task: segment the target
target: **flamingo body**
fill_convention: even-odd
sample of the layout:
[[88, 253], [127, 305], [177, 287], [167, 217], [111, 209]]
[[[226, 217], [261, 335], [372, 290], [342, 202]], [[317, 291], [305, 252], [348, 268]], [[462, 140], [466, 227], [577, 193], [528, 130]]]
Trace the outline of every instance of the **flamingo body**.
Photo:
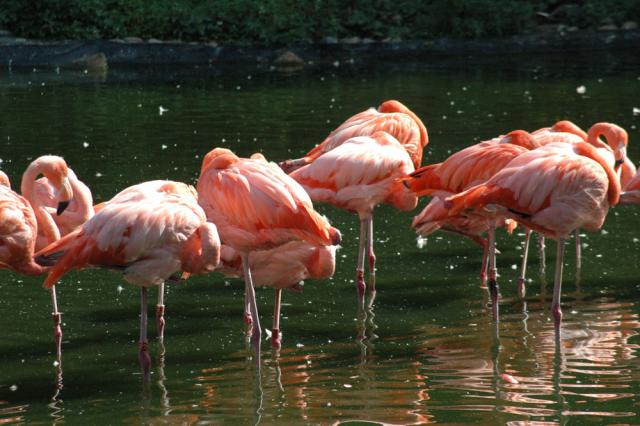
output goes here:
[[378, 109], [371, 108], [355, 115], [350, 118], [329, 134], [323, 142], [315, 147], [302, 159], [285, 162], [280, 165], [285, 171], [290, 172], [298, 168], [311, 163], [321, 156], [341, 145], [352, 138], [360, 136], [370, 136], [379, 131], [383, 131], [393, 136], [407, 151], [415, 167], [419, 166], [422, 160], [422, 150], [428, 143], [428, 134], [426, 128], [420, 119], [410, 110], [400, 102], [393, 100], [382, 102]]

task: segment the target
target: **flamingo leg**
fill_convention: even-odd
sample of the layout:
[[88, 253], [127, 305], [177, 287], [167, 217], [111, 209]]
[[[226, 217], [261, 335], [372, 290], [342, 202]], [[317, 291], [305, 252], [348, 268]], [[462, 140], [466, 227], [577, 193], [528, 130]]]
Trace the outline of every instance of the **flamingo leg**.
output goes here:
[[164, 315], [165, 311], [164, 298], [164, 282], [158, 286], [158, 301], [156, 307], [156, 323], [158, 338], [162, 341], [164, 336], [165, 320]]
[[249, 266], [249, 253], [244, 253], [242, 256], [242, 262], [245, 281], [245, 293], [247, 294], [249, 302], [249, 309], [252, 319], [252, 334], [251, 338], [256, 351], [257, 363], [260, 364], [261, 327], [259, 319], [254, 287]]
[[148, 313], [147, 301], [148, 289], [147, 287], [141, 287], [140, 325], [139, 355], [140, 364], [146, 381], [149, 376], [151, 361], [148, 349], [147, 329]]
[[497, 274], [495, 248], [495, 226], [492, 222], [488, 231], [489, 237], [489, 266], [488, 270], [489, 290], [491, 297], [492, 309], [494, 320], [498, 321], [498, 293]]
[[274, 348], [281, 348], [280, 320], [280, 315], [281, 301], [282, 289], [277, 288], [275, 291], [274, 312], [272, 331], [272, 336], [271, 341]]
[[564, 248], [565, 240], [564, 238], [560, 238], [557, 245], [556, 264], [554, 284], [554, 289], [552, 305], [552, 312], [554, 317], [555, 323], [556, 338], [559, 338], [560, 334], [560, 327], [563, 315], [560, 306], [563, 263]]
[[360, 233], [358, 254], [356, 274], [356, 286], [359, 300], [363, 306], [364, 300], [364, 294], [366, 287], [364, 279], [364, 267], [368, 226], [367, 219], [360, 219]]
[[540, 275], [544, 275], [545, 273], [546, 266], [545, 249], [545, 239], [544, 235], [540, 234], [538, 234], [538, 241], [539, 263], [539, 271]]
[[368, 248], [369, 274], [370, 280], [368, 289], [370, 293], [375, 293], [375, 278], [376, 256], [373, 247], [373, 221], [371, 216], [368, 220], [367, 244]]
[[520, 276], [518, 280], [518, 293], [520, 298], [524, 298], [526, 293], [525, 282], [526, 278], [526, 271], [528, 256], [531, 232], [533, 232], [529, 229], [526, 229], [525, 234], [523, 253]]
[[250, 310], [249, 296], [247, 292], [245, 290], [244, 304], [244, 308], [243, 317], [245, 324], [249, 326], [252, 325], [252, 318]]
[[51, 289], [51, 295], [52, 307], [53, 311], [52, 313], [52, 317], [54, 324], [54, 336], [56, 347], [56, 355], [58, 360], [62, 359], [61, 358], [61, 343], [62, 339], [61, 318], [61, 314], [58, 310], [56, 290], [54, 285]]
[[580, 234], [579, 229], [575, 229], [575, 239], [576, 261], [576, 272], [578, 275], [581, 269], [581, 245]]
[[481, 288], [486, 288], [487, 281], [489, 253], [489, 245], [487, 241], [483, 239], [483, 256], [481, 266], [480, 274], [481, 284]]

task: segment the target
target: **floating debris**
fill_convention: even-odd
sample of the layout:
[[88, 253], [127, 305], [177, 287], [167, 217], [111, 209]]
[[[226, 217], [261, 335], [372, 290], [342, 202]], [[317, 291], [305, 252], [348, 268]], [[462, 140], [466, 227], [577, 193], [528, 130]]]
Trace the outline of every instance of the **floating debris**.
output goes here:
[[585, 94], [586, 92], [586, 87], [583, 85], [576, 87], [576, 92], [579, 94]]

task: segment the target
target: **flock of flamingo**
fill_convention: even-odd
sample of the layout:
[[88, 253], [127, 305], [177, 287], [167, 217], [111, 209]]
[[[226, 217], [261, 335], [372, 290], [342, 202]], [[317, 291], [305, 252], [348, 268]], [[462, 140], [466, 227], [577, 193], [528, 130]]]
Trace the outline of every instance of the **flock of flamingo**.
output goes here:
[[[624, 129], [612, 123], [596, 123], [586, 132], [567, 120], [533, 132], [516, 130], [461, 150], [440, 163], [421, 166], [422, 152], [429, 139], [424, 123], [402, 103], [392, 99], [349, 118], [303, 158], [272, 163], [259, 153], [242, 159], [227, 149], [215, 148], [204, 157], [196, 189], [181, 182], [155, 180], [128, 187], [108, 201], [94, 205], [89, 188], [80, 181], [61, 157], [49, 155], [36, 158], [22, 175], [21, 196], [11, 189], [8, 177], [0, 171], [0, 266], [27, 275], [47, 274], [44, 285], [51, 293], [57, 353], [61, 355], [61, 317], [56, 300], [55, 283], [72, 268], [102, 267], [122, 272], [126, 281], [141, 288], [139, 360], [145, 373], [150, 368], [147, 333], [147, 291], [151, 285], [159, 286], [156, 316], [158, 337], [164, 338], [164, 282], [215, 271], [245, 280], [244, 315], [259, 362], [261, 329], [253, 286], [275, 287], [275, 308], [271, 340], [276, 348], [282, 343], [279, 322], [281, 289], [298, 290], [300, 280], [328, 278], [335, 272], [335, 248], [341, 241], [341, 233], [313, 208], [312, 200], [326, 203], [359, 214], [360, 224], [356, 277], [359, 310], [364, 308], [367, 291], [371, 300], [375, 292], [375, 262], [373, 230], [373, 209], [383, 202], [405, 212], [416, 208], [419, 195], [433, 197], [411, 225], [423, 237], [440, 229], [467, 236], [484, 248], [480, 277], [490, 291], [494, 317], [499, 314], [494, 232], [500, 226], [511, 232], [518, 225], [526, 230], [518, 292], [524, 297], [525, 270], [531, 231], [558, 241], [552, 310], [558, 337], [562, 314], [560, 304], [564, 243], [575, 231], [578, 263], [580, 258], [579, 230], [596, 231], [602, 226], [609, 209], [619, 203], [640, 203], [640, 175], [625, 153], [629, 137]], [[365, 281], [365, 264], [369, 273], [368, 286]]]

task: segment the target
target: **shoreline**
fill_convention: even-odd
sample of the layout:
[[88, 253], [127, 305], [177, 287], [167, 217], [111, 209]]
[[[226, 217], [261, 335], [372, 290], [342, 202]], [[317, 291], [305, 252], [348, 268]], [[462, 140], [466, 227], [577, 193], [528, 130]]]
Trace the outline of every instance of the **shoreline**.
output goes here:
[[276, 47], [221, 45], [214, 43], [202, 43], [135, 39], [131, 38], [111, 40], [33, 40], [13, 37], [9, 35], [0, 36], [0, 69], [28, 67], [42, 67], [83, 68], [92, 71], [105, 70], [110, 67], [164, 65], [192, 66], [199, 65], [258, 64], [297, 68], [331, 66], [338, 62], [352, 63], [357, 59], [358, 63], [385, 60], [415, 60], [459, 56], [529, 54], [598, 51], [622, 51], [637, 52], [640, 44], [640, 30], [618, 30], [602, 31], [586, 30], [566, 32], [557, 31], [532, 33], [502, 38], [473, 39], [469, 40], [442, 38], [427, 41], [405, 42], [375, 42], [368, 40], [353, 40], [333, 43], [296, 45]]

